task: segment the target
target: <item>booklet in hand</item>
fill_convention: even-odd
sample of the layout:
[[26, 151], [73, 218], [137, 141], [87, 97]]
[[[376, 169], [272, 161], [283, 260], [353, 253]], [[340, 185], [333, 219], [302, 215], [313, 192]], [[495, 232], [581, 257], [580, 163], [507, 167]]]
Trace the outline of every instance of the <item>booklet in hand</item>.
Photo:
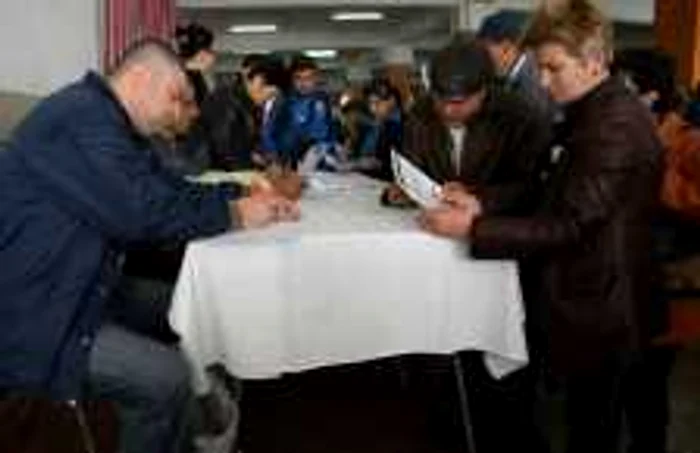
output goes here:
[[429, 177], [420, 169], [414, 164], [394, 150], [392, 150], [391, 155], [392, 167], [396, 184], [415, 202], [423, 208], [432, 208], [436, 207], [440, 204], [441, 186]]

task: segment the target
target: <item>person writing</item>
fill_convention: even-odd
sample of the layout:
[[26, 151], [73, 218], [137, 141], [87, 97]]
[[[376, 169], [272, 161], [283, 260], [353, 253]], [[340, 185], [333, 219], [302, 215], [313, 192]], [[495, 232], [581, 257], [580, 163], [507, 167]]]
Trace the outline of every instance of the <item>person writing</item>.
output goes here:
[[234, 230], [264, 227], [274, 222], [299, 218], [298, 206], [270, 190], [259, 188], [247, 196], [238, 186], [208, 187], [186, 182], [163, 169], [154, 154], [152, 136], [170, 140], [181, 128], [183, 111], [195, 97], [179, 58], [168, 45], [150, 39], [130, 47], [106, 77], [90, 72], [81, 80], [42, 100], [17, 131], [0, 159], [0, 262], [5, 263], [0, 268], [0, 324], [0, 395], [29, 394], [66, 402], [88, 396], [116, 402], [120, 412], [121, 450], [127, 453], [186, 451], [191, 394], [188, 369], [179, 350], [112, 325], [102, 324], [103, 307], [120, 272], [122, 250], [132, 244], [184, 241]]

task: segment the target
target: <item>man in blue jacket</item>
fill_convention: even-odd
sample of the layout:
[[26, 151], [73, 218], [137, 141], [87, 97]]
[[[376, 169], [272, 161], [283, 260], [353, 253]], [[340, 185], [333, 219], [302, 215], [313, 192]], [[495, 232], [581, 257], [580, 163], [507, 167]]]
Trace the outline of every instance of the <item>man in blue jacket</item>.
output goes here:
[[171, 138], [182, 121], [183, 110], [193, 101], [193, 91], [175, 54], [165, 44], [146, 40], [127, 51], [118, 66], [105, 78], [89, 72], [82, 80], [55, 93], [40, 104], [19, 127], [6, 152], [0, 155], [0, 356], [0, 395], [29, 394], [69, 401], [87, 396], [116, 401], [120, 412], [122, 452], [131, 453], [172, 453], [183, 447], [190, 393], [187, 367], [178, 350], [102, 323], [102, 308], [120, 268], [120, 250], [131, 243], [184, 240], [221, 233], [230, 229], [259, 227], [291, 216], [295, 208], [271, 193], [243, 197], [239, 187], [206, 188], [177, 179], [159, 167], [150, 144], [150, 137]]
[[302, 56], [294, 58], [290, 66], [293, 88], [288, 100], [292, 118], [292, 126], [297, 137], [296, 153], [298, 161], [305, 158], [304, 153], [312, 147], [317, 154], [320, 166], [334, 167], [337, 163], [335, 152], [337, 141], [334, 131], [332, 113], [328, 96], [318, 88], [319, 70], [315, 60]]

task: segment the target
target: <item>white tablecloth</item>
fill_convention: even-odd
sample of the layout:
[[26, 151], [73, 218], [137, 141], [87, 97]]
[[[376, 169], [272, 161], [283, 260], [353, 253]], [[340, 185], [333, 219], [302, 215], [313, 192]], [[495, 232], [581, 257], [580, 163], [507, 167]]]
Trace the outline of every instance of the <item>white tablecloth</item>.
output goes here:
[[524, 316], [516, 267], [512, 262], [470, 260], [464, 243], [432, 237], [418, 230], [415, 222], [416, 212], [380, 207], [378, 200], [382, 185], [357, 175], [315, 175], [302, 203], [303, 219], [299, 224], [279, 225], [263, 231], [233, 233], [189, 244], [175, 292], [170, 317], [172, 325], [182, 338], [182, 346], [193, 364], [198, 390], [205, 390], [204, 367], [215, 362], [223, 363], [234, 376], [247, 379], [268, 378], [324, 366], [356, 362], [409, 353], [451, 353], [464, 350], [484, 350], [488, 367], [498, 378], [519, 368], [528, 362], [523, 329]]

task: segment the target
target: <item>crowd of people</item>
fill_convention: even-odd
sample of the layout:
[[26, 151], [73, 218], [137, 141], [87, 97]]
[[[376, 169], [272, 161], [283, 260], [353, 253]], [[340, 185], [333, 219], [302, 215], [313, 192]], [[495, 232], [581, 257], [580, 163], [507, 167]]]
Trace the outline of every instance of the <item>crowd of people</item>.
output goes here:
[[[667, 330], [658, 265], [695, 252], [693, 234], [700, 218], [700, 133], [695, 104], [682, 97], [671, 58], [655, 50], [615, 51], [611, 22], [586, 0], [570, 0], [558, 8], [537, 10], [529, 20], [503, 10], [486, 19], [475, 37], [457, 36], [435, 56], [430, 69], [430, 87], [408, 99], [386, 78], [377, 78], [349, 96], [333, 96], [323, 89], [318, 63], [302, 55], [287, 63], [270, 55], [248, 55], [234, 80], [212, 89], [205, 76], [215, 62], [212, 33], [196, 24], [178, 30], [175, 47], [151, 39], [135, 44], [105, 76], [93, 72], [42, 101], [16, 131], [6, 153], [0, 154], [0, 255], [4, 265], [0, 271], [0, 419], [8, 419], [17, 395], [70, 401], [93, 397], [114, 401], [119, 411], [122, 452], [187, 452], [192, 446], [192, 396], [188, 367], [166, 322], [167, 301], [135, 303], [112, 295], [126, 274], [162, 270], [167, 259], [174, 263], [164, 280], [173, 282], [187, 240], [299, 219], [305, 171], [359, 172], [387, 183], [380, 200], [389, 207], [415, 206], [393, 179], [390, 153], [399, 151], [443, 187], [440, 206], [421, 211], [418, 225], [430, 234], [469, 242], [472, 258], [517, 260], [524, 298], [530, 366], [501, 382], [490, 382], [489, 413], [515, 400], [519, 409], [481, 418], [512, 434], [476, 438], [483, 451], [550, 451], [551, 434], [535, 415], [555, 388], [565, 396], [568, 452], [618, 452], [624, 417], [632, 452], [665, 452], [668, 417], [667, 382], [675, 350], [659, 340]], [[182, 177], [211, 169], [262, 172], [249, 188], [234, 184], [203, 186]], [[146, 259], [143, 246], [157, 254]]]

